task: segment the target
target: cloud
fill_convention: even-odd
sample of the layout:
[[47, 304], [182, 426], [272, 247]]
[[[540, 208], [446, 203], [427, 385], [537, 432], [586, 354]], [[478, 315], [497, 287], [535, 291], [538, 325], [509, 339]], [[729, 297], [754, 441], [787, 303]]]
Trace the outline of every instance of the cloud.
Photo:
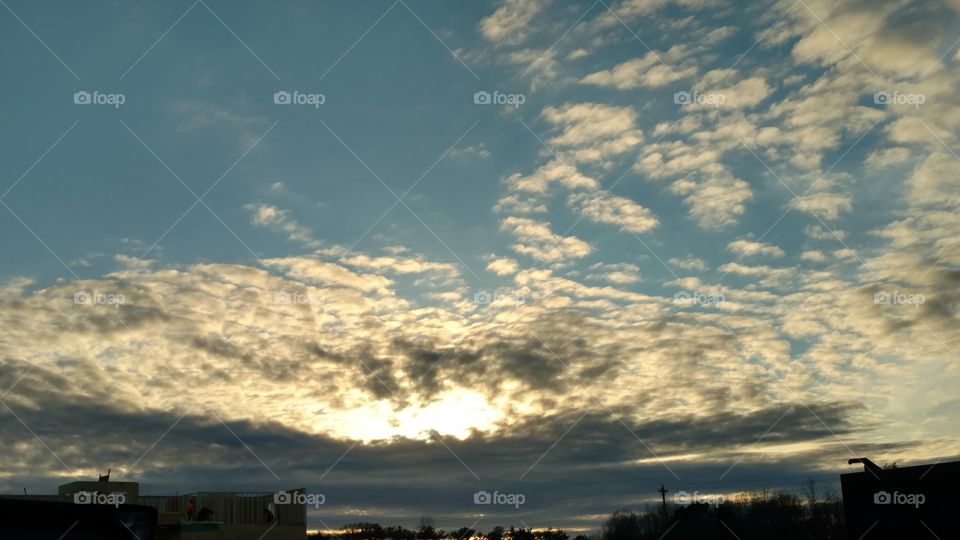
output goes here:
[[342, 266], [310, 257], [288, 257], [266, 259], [262, 262], [269, 267], [278, 269], [293, 278], [325, 286], [344, 287], [367, 293], [374, 292], [381, 294], [391, 294], [390, 289], [393, 282], [389, 278], [372, 274], [357, 274]]
[[723, 100], [716, 105], [705, 101], [701, 103], [694, 102], [687, 106], [685, 110], [692, 110], [718, 108], [727, 109], [741, 109], [754, 107], [766, 99], [773, 90], [762, 77], [753, 77], [742, 80], [729, 86], [721, 86], [721, 81], [725, 82], [733, 73], [729, 70], [716, 70], [707, 74], [693, 86], [695, 91], [705, 94], [720, 96]]
[[319, 248], [323, 243], [314, 238], [312, 232], [292, 218], [289, 211], [271, 205], [250, 203], [244, 207], [252, 213], [252, 223], [257, 226], [267, 227], [287, 235], [288, 240], [302, 244], [310, 248]]
[[418, 274], [432, 272], [443, 274], [453, 277], [459, 277], [459, 270], [455, 265], [447, 263], [439, 263], [427, 261], [421, 257], [408, 257], [404, 258], [392, 257], [372, 257], [361, 254], [341, 258], [341, 262], [349, 266], [366, 270], [378, 272], [386, 272], [398, 274]]
[[546, 194], [552, 183], [558, 183], [570, 190], [581, 189], [595, 190], [599, 188], [599, 183], [594, 179], [584, 175], [573, 165], [555, 160], [553, 160], [537, 169], [533, 174], [526, 176], [516, 173], [507, 178], [506, 182], [512, 190], [531, 193]]
[[843, 240], [846, 236], [846, 232], [842, 230], [835, 228], [828, 230], [819, 224], [804, 226], [803, 233], [810, 238], [816, 240], [827, 240], [836, 242], [838, 240]]
[[244, 115], [238, 112], [236, 107], [228, 107], [221, 103], [217, 102], [194, 100], [183, 100], [174, 103], [173, 112], [179, 118], [178, 131], [184, 133], [215, 129], [227, 134], [241, 137], [240, 143], [243, 147], [248, 148], [257, 141], [268, 123], [264, 117]]
[[[800, 62], [826, 66], [847, 62], [854, 66], [861, 61], [866, 69], [898, 77], [918, 76], [939, 64], [937, 47], [945, 29], [934, 12], [918, 13], [911, 17], [896, 16], [897, 12], [905, 7], [908, 2], [898, 1], [879, 4], [866, 1], [857, 1], [840, 4], [819, 1], [813, 3], [805, 10], [792, 13], [790, 18], [795, 20], [795, 33], [801, 37], [792, 48], [792, 56]], [[827, 26], [822, 21], [830, 21]]]
[[505, 258], [494, 258], [488, 263], [486, 269], [500, 276], [515, 274], [518, 270], [519, 266], [516, 260], [504, 257]]
[[617, 263], [613, 264], [605, 263], [595, 263], [588, 268], [594, 273], [587, 274], [586, 278], [591, 280], [608, 282], [617, 285], [628, 285], [640, 281], [639, 268], [637, 265], [626, 263]]
[[575, 237], [560, 236], [552, 232], [549, 223], [536, 221], [531, 219], [510, 216], [502, 221], [501, 229], [511, 233], [520, 241], [511, 247], [518, 253], [529, 256], [539, 261], [549, 263], [556, 263], [585, 257], [592, 252], [592, 247], [587, 243]]
[[804, 251], [801, 255], [801, 260], [813, 262], [822, 262], [826, 260], [825, 256], [822, 252], [814, 250]]
[[[493, 209], [496, 213], [523, 214], [547, 213], [548, 209], [546, 204], [530, 196], [524, 197], [519, 194], [512, 194], [501, 197], [497, 202]], [[537, 180], [529, 183], [523, 181], [525, 189], [520, 189], [520, 191], [531, 191], [535, 193], [544, 193], [538, 190], [546, 189], [546, 185], [541, 185], [541, 181]]]
[[779, 247], [764, 243], [743, 239], [729, 243], [726, 249], [743, 257], [750, 257], [760, 255], [775, 257], [780, 257], [784, 256], [784, 251]]
[[479, 29], [484, 38], [498, 45], [516, 45], [525, 41], [532, 31], [532, 22], [541, 13], [545, 6], [549, 4], [549, 0], [503, 0], [494, 12], [480, 21]]
[[665, 86], [679, 80], [689, 78], [695, 75], [697, 71], [696, 67], [688, 67], [682, 68], [673, 66], [667, 63], [678, 57], [684, 56], [680, 51], [686, 51], [685, 46], [679, 45], [670, 51], [662, 52], [651, 51], [642, 57], [630, 60], [617, 65], [613, 68], [592, 73], [580, 79], [581, 84], [615, 88], [619, 90], [627, 90], [641, 87], [656, 88]]
[[568, 200], [568, 206], [572, 207], [582, 216], [594, 222], [618, 226], [623, 231], [639, 234], [648, 232], [657, 226], [659, 222], [653, 212], [629, 199], [600, 191], [591, 193], [580, 193], [572, 194]]
[[956, 207], [960, 200], [960, 189], [956, 180], [956, 172], [959, 159], [955, 156], [939, 150], [930, 154], [927, 159], [916, 167], [909, 179], [909, 189], [908, 200], [914, 205]]
[[146, 269], [155, 264], [158, 261], [150, 259], [142, 259], [122, 254], [118, 254], [113, 257], [114, 262], [123, 267], [130, 270], [141, 270]]
[[869, 169], [876, 170], [882, 169], [905, 162], [910, 158], [911, 154], [909, 148], [899, 147], [888, 148], [875, 150], [867, 156], [865, 163]]
[[560, 133], [552, 137], [547, 141], [549, 145], [557, 147], [566, 155], [577, 161], [592, 162], [600, 162], [608, 158], [628, 152], [643, 143], [643, 133], [636, 125], [637, 113], [632, 108], [593, 103], [578, 103], [556, 107], [550, 106], [545, 108], [541, 115], [547, 122], [562, 129]]
[[795, 272], [794, 268], [777, 268], [764, 265], [752, 266], [744, 265], [736, 262], [732, 262], [722, 265], [717, 269], [724, 273], [730, 273], [745, 276], [762, 278], [758, 283], [764, 286], [776, 287], [783, 284], [783, 281], [794, 276]]
[[690, 214], [697, 222], [700, 227], [706, 229], [721, 229], [729, 227], [736, 223], [737, 218], [746, 211], [744, 203], [753, 197], [752, 192], [748, 184], [742, 180], [731, 178], [718, 178], [708, 180], [702, 183], [697, 183], [687, 180], [682, 180], [675, 182], [671, 185], [671, 192], [680, 195], [686, 195], [684, 201], [690, 208]]
[[707, 267], [706, 263], [701, 259], [691, 256], [683, 259], [677, 258], [672, 258], [668, 261], [671, 266], [680, 268], [686, 270], [706, 271]]
[[625, 0], [614, 7], [611, 13], [605, 13], [597, 18], [596, 24], [601, 27], [609, 27], [619, 25], [621, 20], [629, 22], [641, 17], [646, 16], [671, 6], [675, 6], [692, 11], [699, 11], [708, 7], [724, 5], [724, 0]]
[[491, 153], [486, 146], [485, 143], [479, 143], [481, 144], [468, 146], [460, 148], [455, 148], [448, 153], [452, 157], [477, 157], [481, 159], [486, 159], [490, 157]]
[[796, 197], [790, 203], [797, 209], [829, 221], [837, 220], [842, 212], [851, 212], [852, 208], [851, 196], [845, 194], [824, 192], [819, 192]]

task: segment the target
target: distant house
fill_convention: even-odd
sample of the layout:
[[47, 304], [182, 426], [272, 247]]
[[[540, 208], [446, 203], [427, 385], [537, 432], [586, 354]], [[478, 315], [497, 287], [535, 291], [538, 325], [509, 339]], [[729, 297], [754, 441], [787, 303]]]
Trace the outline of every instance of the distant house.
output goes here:
[[864, 471], [840, 475], [847, 534], [847, 539], [856, 540], [863, 538], [871, 540], [892, 539], [960, 539], [960, 461], [907, 467], [882, 469], [866, 458], [851, 459], [849, 463], [863, 463]]
[[[280, 501], [274, 492], [200, 492], [169, 496], [149, 496], [139, 495], [139, 483], [102, 480], [72, 482], [59, 486], [58, 495], [0, 495], [1, 499], [12, 499], [20, 501], [37, 501], [61, 504], [61, 508], [82, 509], [81, 505], [97, 506], [98, 510], [125, 504], [152, 507], [157, 513], [155, 540], [257, 540], [264, 537], [273, 540], [302, 540], [306, 538], [306, 505], [302, 503], [303, 498], [289, 495], [303, 493], [302, 489], [288, 490]], [[191, 500], [194, 508], [193, 515], [188, 517], [187, 504]], [[66, 503], [74, 505], [67, 508]]]

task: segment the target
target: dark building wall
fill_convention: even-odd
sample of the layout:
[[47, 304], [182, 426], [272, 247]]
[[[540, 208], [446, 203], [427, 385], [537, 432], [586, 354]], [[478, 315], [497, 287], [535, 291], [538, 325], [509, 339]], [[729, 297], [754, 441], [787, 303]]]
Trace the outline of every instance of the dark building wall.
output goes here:
[[929, 465], [852, 473], [840, 475], [848, 540], [866, 538], [873, 540], [925, 538], [960, 539], [960, 461]]

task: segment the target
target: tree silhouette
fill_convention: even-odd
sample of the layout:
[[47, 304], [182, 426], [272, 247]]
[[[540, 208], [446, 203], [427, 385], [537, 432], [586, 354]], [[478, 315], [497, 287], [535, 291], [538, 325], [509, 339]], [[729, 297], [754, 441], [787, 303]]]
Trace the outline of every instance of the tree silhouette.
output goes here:
[[[579, 534], [572, 540], [689, 540], [707, 538], [738, 538], [742, 540], [843, 540], [845, 536], [842, 506], [834, 492], [822, 488], [812, 481], [807, 481], [794, 493], [763, 491], [737, 496], [716, 506], [700, 503], [693, 503], [685, 506], [667, 505], [666, 516], [659, 505], [636, 512], [623, 509], [614, 511], [602, 525], [599, 534]], [[378, 523], [361, 522], [346, 524], [338, 532], [310, 535], [315, 540], [513, 540], [569, 540], [569, 535], [563, 530], [550, 528], [535, 530], [526, 527], [505, 529], [497, 525], [484, 535], [472, 527], [460, 527], [448, 533], [437, 528], [433, 518], [423, 517], [415, 531], [400, 526], [381, 527]]]

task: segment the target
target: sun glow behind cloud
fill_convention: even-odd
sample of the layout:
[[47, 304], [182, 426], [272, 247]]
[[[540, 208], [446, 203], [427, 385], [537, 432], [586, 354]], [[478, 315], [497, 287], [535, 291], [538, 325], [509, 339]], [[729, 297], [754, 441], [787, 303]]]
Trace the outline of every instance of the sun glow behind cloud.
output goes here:
[[335, 436], [365, 442], [384, 441], [399, 437], [411, 439], [430, 440], [434, 434], [464, 439], [474, 431], [486, 432], [494, 429], [505, 417], [504, 412], [496, 409], [490, 405], [482, 394], [468, 390], [454, 390], [438, 396], [436, 400], [424, 405], [414, 405], [398, 410], [390, 403], [383, 401], [373, 402], [357, 408], [330, 413], [314, 425], [315, 430]]

